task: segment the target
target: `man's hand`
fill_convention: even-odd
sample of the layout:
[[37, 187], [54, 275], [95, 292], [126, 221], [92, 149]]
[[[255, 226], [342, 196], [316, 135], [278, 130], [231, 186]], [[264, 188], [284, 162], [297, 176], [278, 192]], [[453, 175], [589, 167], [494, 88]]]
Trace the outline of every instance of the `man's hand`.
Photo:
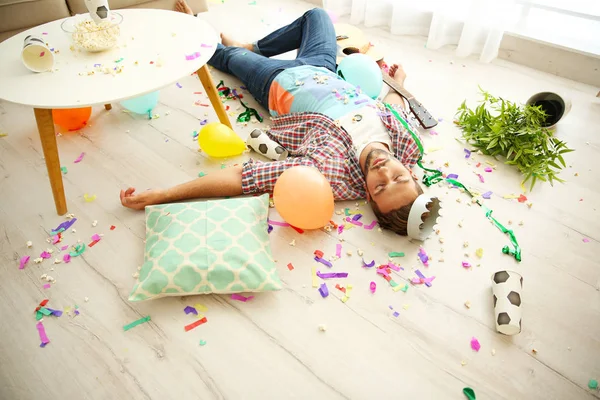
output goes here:
[[160, 190], [149, 190], [136, 195], [135, 192], [135, 188], [130, 187], [126, 190], [120, 190], [120, 199], [123, 206], [136, 210], [143, 210], [145, 206], [162, 203], [164, 200], [164, 191]]

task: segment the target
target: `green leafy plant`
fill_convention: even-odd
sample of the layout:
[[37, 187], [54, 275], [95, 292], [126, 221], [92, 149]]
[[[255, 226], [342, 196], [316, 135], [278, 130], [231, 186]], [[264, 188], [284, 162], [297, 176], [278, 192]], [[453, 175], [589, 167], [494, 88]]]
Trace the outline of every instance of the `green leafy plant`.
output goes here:
[[531, 179], [531, 188], [533, 188], [537, 180], [549, 181], [552, 186], [553, 181], [565, 182], [557, 176], [560, 170], [566, 165], [562, 155], [574, 150], [568, 148], [565, 142], [554, 137], [551, 131], [542, 126], [547, 116], [540, 106], [520, 105], [504, 99], [494, 96], [480, 88], [483, 98], [480, 104], [474, 109], [468, 108], [465, 100], [457, 111], [455, 123], [461, 128], [463, 138], [486, 155], [506, 157], [505, 164], [516, 165], [524, 176], [523, 184]]

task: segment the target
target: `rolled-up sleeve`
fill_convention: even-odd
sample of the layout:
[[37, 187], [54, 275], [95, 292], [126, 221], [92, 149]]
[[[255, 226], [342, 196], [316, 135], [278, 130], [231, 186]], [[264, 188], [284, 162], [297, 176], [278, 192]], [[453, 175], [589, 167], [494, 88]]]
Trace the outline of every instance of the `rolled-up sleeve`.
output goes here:
[[242, 173], [242, 194], [267, 193], [272, 193], [276, 182], [280, 175], [286, 170], [295, 166], [311, 166], [315, 167], [313, 160], [307, 157], [290, 157], [285, 160], [281, 161], [262, 162], [251, 159], [243, 164]]

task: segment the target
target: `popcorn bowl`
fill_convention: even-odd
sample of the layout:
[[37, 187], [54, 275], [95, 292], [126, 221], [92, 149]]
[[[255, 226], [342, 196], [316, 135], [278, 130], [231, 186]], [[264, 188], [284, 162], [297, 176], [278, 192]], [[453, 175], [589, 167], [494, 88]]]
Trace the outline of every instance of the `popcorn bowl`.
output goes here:
[[123, 20], [123, 16], [117, 12], [111, 11], [107, 19], [97, 24], [91, 18], [88, 14], [76, 15], [63, 21], [61, 27], [64, 32], [70, 35], [72, 42], [72, 48], [92, 52], [98, 52], [108, 50], [116, 45], [120, 36], [120, 25]]

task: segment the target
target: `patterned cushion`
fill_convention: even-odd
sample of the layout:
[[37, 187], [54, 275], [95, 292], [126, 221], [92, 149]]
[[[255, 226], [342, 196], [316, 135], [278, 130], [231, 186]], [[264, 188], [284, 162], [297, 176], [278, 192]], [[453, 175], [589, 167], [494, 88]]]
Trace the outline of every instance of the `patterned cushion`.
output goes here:
[[141, 269], [139, 279], [132, 290], [129, 301], [139, 301], [162, 297], [214, 293], [258, 292], [281, 289], [281, 284], [272, 258], [268, 234], [268, 194], [257, 197], [160, 205], [146, 207], [146, 238], [145, 261]]

